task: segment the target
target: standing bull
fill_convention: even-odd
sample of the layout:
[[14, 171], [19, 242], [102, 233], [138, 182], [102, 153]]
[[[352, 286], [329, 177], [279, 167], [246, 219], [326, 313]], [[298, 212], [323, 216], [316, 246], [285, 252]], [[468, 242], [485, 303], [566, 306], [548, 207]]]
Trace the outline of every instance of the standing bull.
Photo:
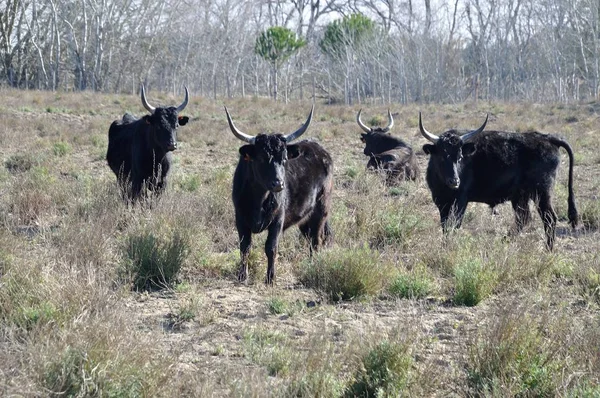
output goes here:
[[558, 137], [537, 132], [511, 133], [496, 131], [483, 131], [487, 122], [487, 118], [481, 127], [461, 136], [454, 130], [449, 130], [438, 136], [428, 132], [424, 127], [419, 113], [419, 126], [421, 134], [432, 143], [423, 146], [424, 152], [430, 155], [426, 178], [434, 201], [440, 212], [442, 227], [446, 230], [451, 222], [460, 227], [468, 202], [481, 202], [493, 206], [510, 200], [515, 212], [517, 233], [530, 221], [529, 201], [534, 200], [544, 225], [547, 248], [552, 251], [554, 242], [557, 217], [551, 202], [551, 195], [558, 166], [560, 161], [559, 148], [564, 148], [569, 156], [568, 199], [568, 218], [573, 228], [577, 226], [578, 219], [573, 190], [573, 168], [574, 156], [571, 148], [566, 141]]
[[391, 135], [389, 133], [394, 124], [393, 117], [388, 109], [388, 125], [384, 128], [379, 127], [371, 128], [366, 126], [361, 120], [361, 114], [362, 110], [359, 110], [357, 117], [357, 124], [366, 132], [361, 134], [361, 141], [366, 144], [363, 153], [370, 157], [367, 167], [368, 169], [379, 170], [383, 171], [386, 175], [386, 182], [390, 185], [394, 185], [403, 180], [415, 180], [419, 174], [419, 170], [416, 157], [411, 147], [402, 140]]
[[303, 141], [291, 145], [290, 143], [305, 133], [311, 122], [314, 106], [304, 125], [296, 131], [288, 135], [276, 134], [271, 135], [261, 134], [255, 136], [247, 135], [236, 128], [227, 109], [225, 109], [230, 129], [236, 137], [248, 144], [239, 148], [240, 158], [234, 174], [232, 198], [235, 209], [236, 225], [240, 241], [241, 263], [238, 275], [239, 282], [246, 281], [248, 276], [248, 262], [251, 244], [252, 234], [268, 230], [265, 251], [268, 261], [266, 283], [271, 284], [275, 276], [275, 263], [279, 238], [283, 231], [293, 225], [298, 224], [302, 234], [310, 240], [311, 250], [316, 249], [327, 240], [330, 235], [328, 220], [330, 210], [333, 179], [333, 164], [331, 156], [322, 146], [315, 142]]
[[188, 117], [178, 115], [187, 107], [189, 97], [187, 88], [185, 88], [185, 99], [178, 107], [153, 107], [147, 102], [143, 84], [141, 90], [141, 99], [143, 106], [151, 113], [138, 119], [129, 114], [125, 114], [122, 120], [116, 120], [110, 125], [108, 148], [106, 158], [109, 166], [116, 176], [124, 197], [132, 201], [138, 200], [146, 187], [159, 195], [166, 187], [168, 174], [171, 164], [171, 151], [175, 150], [177, 146], [176, 138], [177, 128], [184, 125], [189, 121]]

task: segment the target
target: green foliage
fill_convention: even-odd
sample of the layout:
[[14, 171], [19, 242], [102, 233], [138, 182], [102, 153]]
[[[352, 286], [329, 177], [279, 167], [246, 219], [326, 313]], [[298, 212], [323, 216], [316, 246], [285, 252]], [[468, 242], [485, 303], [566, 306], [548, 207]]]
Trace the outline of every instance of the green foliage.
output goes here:
[[408, 383], [411, 368], [413, 363], [413, 359], [409, 354], [409, 346], [385, 341], [380, 343], [361, 359], [361, 366], [356, 375], [355, 380], [346, 393], [346, 397], [386, 397], [399, 396]]
[[134, 288], [140, 290], [162, 288], [170, 286], [175, 282], [180, 269], [189, 251], [189, 241], [179, 231], [175, 231], [170, 238], [161, 238], [149, 231], [145, 231], [141, 233], [130, 235], [127, 243], [126, 252], [127, 261], [125, 267], [126, 276], [132, 280]]
[[251, 360], [260, 365], [265, 367], [270, 376], [283, 376], [289, 373], [294, 357], [286, 345], [286, 337], [280, 332], [263, 329], [254, 329], [244, 334], [244, 347], [246, 354]]
[[321, 252], [313, 256], [312, 260], [305, 262], [302, 267], [300, 279], [306, 286], [315, 288], [323, 292], [330, 299], [334, 301], [345, 300], [351, 300], [356, 298], [372, 296], [379, 294], [392, 273], [392, 267], [386, 262], [381, 259], [379, 253], [365, 247], [352, 249], [338, 248]]
[[271, 64], [274, 68], [279, 69], [284, 62], [297, 51], [301, 48], [306, 45], [306, 41], [301, 38], [296, 38], [296, 36], [291, 30], [284, 27], [276, 26], [269, 28], [261, 33], [258, 37], [255, 44], [255, 53]]
[[424, 271], [415, 271], [408, 273], [403, 273], [397, 276], [389, 287], [389, 291], [392, 295], [400, 298], [419, 299], [426, 297], [432, 290], [432, 282]]
[[344, 393], [345, 387], [344, 381], [323, 369], [317, 371], [304, 373], [299, 380], [292, 382], [289, 387], [286, 396], [292, 397], [305, 398], [319, 397], [328, 398], [335, 398], [342, 397]]
[[580, 218], [584, 227], [589, 230], [596, 230], [600, 228], [600, 203], [596, 200], [585, 203], [583, 207], [580, 214]]
[[493, 289], [496, 280], [496, 276], [489, 268], [485, 267], [481, 259], [468, 257], [459, 261], [454, 268], [454, 275], [455, 289], [453, 301], [456, 305], [474, 306], [490, 295]]
[[270, 313], [276, 315], [285, 313], [287, 305], [287, 303], [282, 299], [277, 297], [273, 297], [268, 301], [267, 306]]
[[418, 233], [423, 224], [420, 216], [405, 209], [401, 210], [393, 208], [388, 208], [377, 212], [375, 219], [375, 228], [371, 242], [374, 247], [380, 248], [389, 245], [405, 246], [409, 242], [412, 237]]
[[501, 317], [497, 322], [482, 333], [470, 350], [470, 359], [467, 364], [468, 383], [474, 394], [468, 395], [482, 396], [554, 397], [561, 372], [566, 367], [558, 353], [561, 344], [548, 335], [552, 332], [542, 320], [534, 319], [510, 308], [510, 313]]
[[154, 382], [158, 382], [155, 375], [148, 374], [151, 368], [137, 367], [143, 364], [127, 363], [127, 356], [119, 356], [115, 358], [105, 357], [111, 353], [105, 345], [102, 349], [97, 347], [87, 350], [68, 346], [64, 351], [45, 364], [41, 378], [41, 383], [45, 389], [53, 395], [69, 397], [120, 397], [124, 398], [146, 396], [155, 386], [151, 387]]
[[344, 60], [350, 49], [357, 50], [364, 44], [368, 43], [373, 40], [377, 32], [376, 23], [364, 15], [356, 13], [331, 22], [327, 25], [323, 39], [320, 41], [319, 46], [324, 53], [337, 60]]
[[53, 152], [54, 155], [58, 157], [63, 157], [68, 154], [71, 150], [71, 147], [69, 143], [63, 141], [59, 141], [54, 143], [52, 148]]
[[196, 192], [199, 188], [201, 184], [201, 181], [199, 176], [195, 174], [191, 175], [186, 175], [179, 180], [177, 185], [182, 189], [185, 191], [190, 192]]

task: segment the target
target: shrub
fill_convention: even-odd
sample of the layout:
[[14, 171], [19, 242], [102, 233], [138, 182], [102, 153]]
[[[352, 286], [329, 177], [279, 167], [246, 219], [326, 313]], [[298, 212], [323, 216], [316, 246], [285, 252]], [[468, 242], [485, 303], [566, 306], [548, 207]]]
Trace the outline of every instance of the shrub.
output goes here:
[[432, 283], [428, 276], [423, 271], [416, 271], [418, 272], [404, 273], [397, 276], [389, 287], [389, 291], [392, 295], [400, 298], [417, 299], [423, 298], [430, 294], [432, 290]]
[[5, 161], [5, 168], [11, 172], [24, 172], [29, 170], [33, 167], [38, 163], [32, 154], [24, 154], [18, 153], [11, 156]]
[[354, 381], [350, 386], [346, 394], [347, 397], [387, 397], [398, 396], [407, 385], [413, 360], [408, 351], [408, 345], [402, 345], [385, 341], [376, 346], [361, 359], [360, 367]]
[[404, 247], [408, 244], [412, 237], [416, 235], [422, 227], [422, 218], [416, 214], [411, 213], [403, 209], [391, 208], [382, 210], [376, 213], [374, 221], [374, 231], [371, 239], [371, 243], [374, 247], [379, 248], [389, 245]]
[[493, 289], [495, 282], [495, 276], [492, 271], [485, 267], [481, 259], [468, 257], [458, 262], [454, 269], [454, 277], [455, 289], [453, 301], [456, 305], [474, 306], [490, 295]]
[[168, 239], [158, 237], [152, 232], [145, 231], [141, 233], [129, 236], [126, 251], [127, 263], [125, 269], [127, 275], [131, 278], [134, 288], [140, 290], [162, 288], [170, 286], [176, 281], [177, 276], [184, 261], [188, 254], [189, 242], [181, 233], [177, 231]]
[[52, 148], [54, 155], [59, 157], [63, 157], [68, 154], [71, 150], [71, 147], [68, 142], [60, 141], [55, 143], [54, 143]]
[[300, 279], [306, 286], [315, 288], [321, 291], [332, 301], [346, 300], [375, 295], [381, 292], [385, 283], [389, 278], [392, 272], [392, 267], [380, 258], [378, 253], [368, 248], [357, 248], [351, 249], [337, 248], [332, 250], [319, 252], [310, 260], [304, 263], [300, 272]]
[[179, 187], [183, 190], [189, 192], [196, 192], [199, 188], [201, 184], [201, 181], [199, 176], [194, 174], [195, 175], [187, 175], [180, 179], [178, 183]]
[[468, 384], [474, 396], [510, 396], [533, 397], [547, 397], [555, 395], [556, 388], [561, 379], [562, 369], [567, 368], [558, 354], [562, 343], [553, 338], [548, 324], [544, 323], [544, 318], [536, 319], [513, 308], [507, 308], [506, 313], [500, 316], [498, 320], [479, 335], [469, 351], [470, 359], [467, 363]]
[[600, 228], [600, 204], [597, 200], [592, 202], [587, 202], [583, 207], [580, 214], [580, 218], [583, 225], [585, 229], [592, 230], [596, 230]]

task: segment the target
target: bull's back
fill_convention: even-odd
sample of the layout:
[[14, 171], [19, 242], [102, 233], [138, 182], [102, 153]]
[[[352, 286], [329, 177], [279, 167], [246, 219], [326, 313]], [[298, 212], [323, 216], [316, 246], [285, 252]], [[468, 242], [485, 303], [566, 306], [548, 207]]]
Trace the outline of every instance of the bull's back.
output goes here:
[[131, 124], [123, 124], [116, 121], [111, 124], [109, 130], [108, 141], [108, 145], [106, 157], [107, 162], [112, 171], [118, 176], [121, 174], [128, 174], [131, 170], [131, 150], [134, 131], [134, 126]]
[[329, 153], [319, 144], [313, 141], [303, 141], [296, 144], [301, 146], [302, 155], [295, 159], [289, 160], [286, 172], [286, 185], [288, 201], [286, 211], [286, 218], [284, 228], [297, 223], [311, 213], [319, 201], [328, 202], [331, 194], [333, 183], [333, 162]]
[[524, 192], [533, 192], [541, 185], [546, 185], [554, 179], [559, 162], [558, 148], [551, 143], [547, 135], [539, 133], [511, 133], [490, 131], [484, 133], [477, 143], [477, 149], [467, 169], [472, 173], [469, 190], [469, 200], [487, 203], [492, 205], [500, 203]]

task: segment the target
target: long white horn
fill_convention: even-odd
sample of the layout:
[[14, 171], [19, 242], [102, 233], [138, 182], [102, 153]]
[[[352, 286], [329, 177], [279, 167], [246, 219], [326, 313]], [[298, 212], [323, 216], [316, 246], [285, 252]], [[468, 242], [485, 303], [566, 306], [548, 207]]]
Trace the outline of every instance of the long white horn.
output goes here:
[[237, 129], [233, 122], [229, 113], [225, 105], [225, 110], [227, 117], [228, 123], [231, 130], [234, 135], [241, 140], [250, 144], [254, 144], [255, 142], [256, 137], [244, 133]]
[[356, 119], [359, 126], [367, 133], [371, 133], [372, 131], [372, 129], [366, 126], [361, 120], [361, 115], [362, 109], [360, 109], [357, 115], [357, 119]]
[[461, 139], [463, 142], [467, 140], [472, 136], [476, 135], [484, 130], [488, 120], [488, 114], [486, 114], [486, 118], [484, 122], [479, 129], [472, 131], [461, 136]]
[[439, 139], [439, 137], [429, 132], [425, 129], [424, 128], [422, 123], [421, 112], [419, 112], [419, 126], [421, 134], [428, 140], [432, 142], [432, 143], [436, 143]]
[[144, 107], [151, 113], [153, 113], [154, 112], [156, 108], [152, 106], [148, 103], [146, 98], [144, 85], [142, 83], [141, 88], [141, 100]]
[[189, 96], [188, 90], [186, 86], [184, 86], [185, 92], [185, 98], [182, 104], [180, 104], [177, 108], [177, 112], [182, 112], [188, 104]]
[[383, 129], [384, 132], [388, 132], [393, 127], [394, 123], [394, 122], [393, 118], [389, 109], [388, 110], [388, 117], [389, 123], [388, 121], [388, 126]]
[[314, 109], [314, 105], [313, 103], [311, 110], [311, 111], [304, 125], [294, 132], [283, 137], [288, 144], [289, 143], [296, 139], [306, 132], [311, 122], [313, 114]]

